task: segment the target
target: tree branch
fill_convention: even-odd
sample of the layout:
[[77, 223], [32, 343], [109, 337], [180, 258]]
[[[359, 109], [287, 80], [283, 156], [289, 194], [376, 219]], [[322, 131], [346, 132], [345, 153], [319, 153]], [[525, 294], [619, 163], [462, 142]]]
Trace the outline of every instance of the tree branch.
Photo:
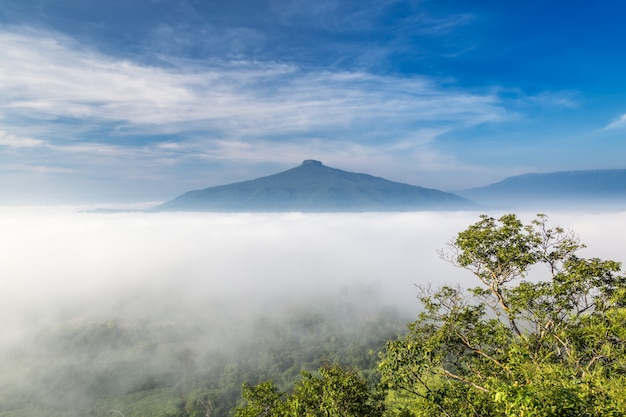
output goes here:
[[510, 371], [507, 367], [495, 358], [488, 354], [482, 350], [473, 346], [466, 337], [456, 330], [455, 329], [455, 333], [461, 341], [461, 343], [473, 352], [491, 361], [500, 367], [510, 373]]
[[483, 392], [489, 392], [489, 390], [479, 385], [468, 379], [458, 375], [454, 374], [449, 371], [444, 369], [443, 371], [444, 375], [454, 379], [465, 383], [470, 385], [475, 388]]

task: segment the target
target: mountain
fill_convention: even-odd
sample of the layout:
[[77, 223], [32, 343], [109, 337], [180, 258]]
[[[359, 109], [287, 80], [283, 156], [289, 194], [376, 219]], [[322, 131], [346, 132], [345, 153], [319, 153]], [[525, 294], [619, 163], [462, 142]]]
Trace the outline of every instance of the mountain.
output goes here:
[[614, 170], [595, 170], [567, 171], [548, 173], [531, 173], [507, 178], [502, 181], [483, 187], [475, 188], [456, 192], [462, 196], [484, 204], [521, 207], [544, 206], [592, 207], [599, 205], [624, 205], [626, 201], [626, 169], [616, 169]]
[[155, 209], [163, 211], [207, 211], [230, 212], [286, 212], [291, 211], [314, 212], [349, 212], [465, 209], [473, 207], [473, 203], [457, 195], [436, 190], [395, 182], [365, 174], [349, 172], [325, 166], [320, 161], [305, 160], [300, 166], [272, 175], [252, 180], [207, 188], [203, 190], [189, 191]]

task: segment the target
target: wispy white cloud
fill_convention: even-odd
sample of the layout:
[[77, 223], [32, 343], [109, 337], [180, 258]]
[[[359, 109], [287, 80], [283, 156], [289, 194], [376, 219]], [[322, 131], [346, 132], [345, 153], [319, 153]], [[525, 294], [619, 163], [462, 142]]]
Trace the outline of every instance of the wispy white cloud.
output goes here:
[[542, 91], [532, 94], [530, 94], [517, 87], [505, 87], [498, 86], [493, 89], [492, 94], [497, 94], [501, 100], [501, 105], [506, 106], [510, 109], [521, 109], [538, 108], [542, 109], [551, 108], [575, 109], [581, 106], [581, 100], [579, 96], [579, 92], [572, 90], [548, 90]]
[[[320, 0], [306, 4], [301, 1], [287, 0], [276, 1], [272, 10], [283, 25], [292, 25], [307, 26], [333, 33], [371, 33], [383, 30], [393, 32], [392, 36], [399, 37], [418, 34], [422, 35], [437, 36], [450, 33], [455, 29], [471, 22], [475, 18], [469, 13], [451, 14], [444, 16], [431, 16], [419, 2], [412, 4], [395, 0], [362, 1], [356, 3], [331, 0]], [[406, 8], [404, 13], [391, 18], [390, 10], [399, 5]], [[386, 26], [381, 26], [380, 21], [386, 18]]]
[[545, 91], [536, 95], [528, 97], [528, 101], [544, 106], [553, 106], [567, 108], [576, 108], [580, 106], [580, 101], [575, 91]]
[[626, 127], [626, 113], [618, 118], [612, 121], [601, 130], [604, 130], [618, 129]]
[[11, 148], [32, 148], [46, 145], [46, 142], [42, 140], [25, 137], [21, 137], [14, 135], [9, 134], [6, 132], [0, 130], [0, 146], [3, 146]]
[[418, 32], [424, 34], [435, 36], [441, 36], [452, 32], [459, 27], [464, 26], [475, 20], [475, 16], [468, 13], [463, 13], [461, 14], [454, 14], [441, 18], [436, 18], [428, 16], [420, 15], [418, 19], [413, 18], [408, 21], [412, 24], [418, 25]]
[[500, 120], [507, 115], [495, 96], [474, 94], [442, 88], [426, 78], [402, 78], [350, 72], [307, 72], [293, 66], [264, 62], [173, 62], [171, 67], [155, 67], [112, 58], [83, 48], [72, 40], [50, 32], [6, 30], [0, 33], [0, 61], [12, 64], [0, 66], [0, 110], [5, 120], [20, 116], [44, 121], [64, 118], [125, 123], [130, 128], [157, 126], [173, 132], [191, 129], [213, 129], [233, 136], [312, 131], [318, 129], [376, 125], [407, 126], [417, 123], [477, 123]]
[[38, 165], [12, 164], [3, 164], [0, 168], [0, 170], [5, 171], [14, 171], [31, 173], [42, 174], [74, 174], [77, 172], [74, 170], [69, 168], [61, 167]]

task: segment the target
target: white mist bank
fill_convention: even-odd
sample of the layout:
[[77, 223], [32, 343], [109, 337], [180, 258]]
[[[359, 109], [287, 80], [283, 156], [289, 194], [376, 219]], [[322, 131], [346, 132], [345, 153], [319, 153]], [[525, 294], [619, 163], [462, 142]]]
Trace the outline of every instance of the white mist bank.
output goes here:
[[[478, 220], [478, 213], [434, 212], [363, 214], [230, 214], [200, 213], [81, 213], [69, 208], [0, 208], [0, 276], [4, 285], [0, 295], [0, 312], [5, 336], [34, 324], [45, 324], [51, 321], [126, 315], [165, 318], [179, 314], [212, 315], [220, 314], [231, 319], [253, 315], [258, 311], [314, 301], [319, 295], [341, 293], [347, 297], [367, 295], [372, 297], [363, 301], [397, 306], [405, 311], [418, 311], [415, 284], [473, 284], [472, 275], [439, 259], [436, 252], [460, 231]], [[551, 223], [575, 231], [586, 245], [585, 256], [623, 261], [626, 244], [626, 213], [598, 214], [549, 213]], [[532, 220], [533, 214], [520, 214], [524, 221]]]

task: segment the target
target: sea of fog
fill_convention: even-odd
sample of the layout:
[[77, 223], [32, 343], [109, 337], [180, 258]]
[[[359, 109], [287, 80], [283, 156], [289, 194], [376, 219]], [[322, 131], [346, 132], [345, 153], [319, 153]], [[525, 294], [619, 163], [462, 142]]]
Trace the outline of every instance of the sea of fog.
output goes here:
[[[228, 214], [206, 213], [105, 213], [83, 212], [73, 207], [0, 207], [0, 275], [2, 282], [0, 309], [2, 340], [8, 340], [33, 327], [71, 320], [117, 317], [164, 320], [185, 315], [212, 316], [217, 320], [235, 321], [301, 304], [314, 303], [324, 295], [337, 294], [352, 301], [393, 306], [415, 315], [419, 308], [416, 284], [450, 284], [473, 285], [473, 276], [440, 259], [436, 253], [457, 233], [478, 220], [478, 212], [434, 212], [335, 214]], [[624, 261], [626, 244], [626, 212], [589, 213], [549, 212], [549, 224], [574, 230], [587, 245], [584, 256]], [[518, 213], [525, 222], [533, 218], [533, 213]]]

